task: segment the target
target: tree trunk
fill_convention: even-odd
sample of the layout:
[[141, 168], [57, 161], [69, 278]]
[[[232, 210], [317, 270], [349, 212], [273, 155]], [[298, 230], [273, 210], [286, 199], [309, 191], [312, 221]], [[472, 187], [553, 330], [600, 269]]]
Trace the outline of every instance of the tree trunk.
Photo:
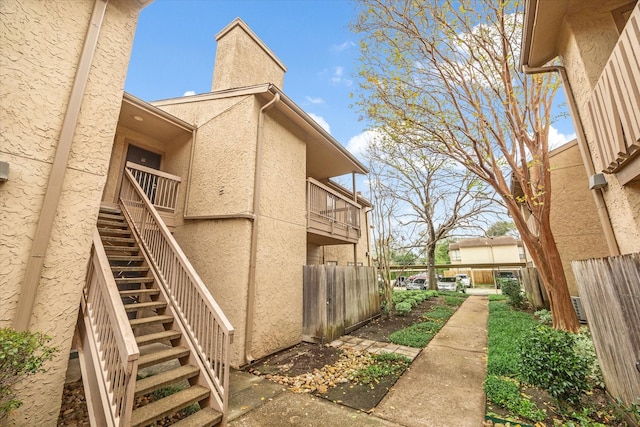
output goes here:
[[428, 273], [427, 271], [428, 279], [428, 290], [437, 290], [437, 284], [435, 268], [435, 244], [427, 246], [427, 257]]
[[523, 234], [523, 240], [529, 250], [535, 265], [538, 269], [544, 286], [548, 296], [553, 317], [553, 328], [560, 329], [570, 332], [578, 332], [580, 325], [572, 303], [558, 249], [549, 226], [543, 224], [539, 231], [537, 239], [533, 240]]

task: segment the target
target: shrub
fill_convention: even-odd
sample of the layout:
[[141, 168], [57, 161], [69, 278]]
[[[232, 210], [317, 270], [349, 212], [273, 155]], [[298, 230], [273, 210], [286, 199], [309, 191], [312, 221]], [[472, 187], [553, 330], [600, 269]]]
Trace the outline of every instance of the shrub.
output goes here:
[[403, 315], [410, 312], [412, 307], [410, 303], [408, 302], [400, 302], [395, 305], [396, 312], [397, 314], [402, 316]]
[[592, 339], [588, 328], [584, 327], [580, 329], [580, 333], [575, 335], [576, 341], [574, 346], [574, 350], [579, 358], [585, 360], [588, 364], [587, 374], [586, 377], [587, 381], [591, 387], [599, 387], [604, 388], [605, 386], [603, 376], [598, 361]]
[[518, 308], [524, 307], [526, 304], [525, 294], [521, 291], [520, 284], [517, 279], [503, 278], [496, 279], [500, 285], [502, 292], [507, 298], [507, 302], [512, 306]]
[[576, 336], [572, 334], [543, 325], [538, 325], [523, 335], [521, 342], [520, 361], [521, 359], [520, 374], [522, 379], [529, 383], [547, 390], [550, 395], [559, 400], [563, 400], [573, 404], [579, 403], [580, 395], [591, 388], [586, 377], [589, 372], [590, 363], [575, 351]]
[[19, 332], [9, 328], [1, 328], [0, 333], [0, 420], [13, 410], [21, 406], [22, 402], [15, 397], [11, 388], [24, 377], [45, 371], [43, 364], [53, 358], [58, 349], [47, 345], [51, 338], [38, 332]]
[[550, 311], [545, 309], [537, 310], [534, 314], [535, 316], [541, 324], [550, 325], [552, 324], [552, 315]]

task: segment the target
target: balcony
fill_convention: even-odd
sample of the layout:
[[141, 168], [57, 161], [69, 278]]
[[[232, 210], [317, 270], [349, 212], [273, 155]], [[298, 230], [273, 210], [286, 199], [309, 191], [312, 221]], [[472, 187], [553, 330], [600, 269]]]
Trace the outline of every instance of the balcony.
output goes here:
[[636, 178], [640, 169], [639, 159], [640, 155], [640, 55], [640, 8], [636, 7], [625, 27], [598, 81], [588, 104], [589, 113], [601, 161], [600, 168], [604, 173], [616, 173], [622, 185]]
[[360, 220], [360, 206], [355, 202], [315, 180], [308, 177], [307, 184], [307, 229], [309, 242], [321, 245], [357, 243], [361, 235]]

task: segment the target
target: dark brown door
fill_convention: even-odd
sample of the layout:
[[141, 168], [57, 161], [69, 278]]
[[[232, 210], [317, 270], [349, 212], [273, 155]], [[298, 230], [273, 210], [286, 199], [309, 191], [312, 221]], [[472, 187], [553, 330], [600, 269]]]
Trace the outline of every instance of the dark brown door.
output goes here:
[[126, 161], [129, 161], [138, 164], [151, 168], [159, 170], [161, 163], [161, 155], [141, 148], [133, 145], [129, 145], [126, 158]]

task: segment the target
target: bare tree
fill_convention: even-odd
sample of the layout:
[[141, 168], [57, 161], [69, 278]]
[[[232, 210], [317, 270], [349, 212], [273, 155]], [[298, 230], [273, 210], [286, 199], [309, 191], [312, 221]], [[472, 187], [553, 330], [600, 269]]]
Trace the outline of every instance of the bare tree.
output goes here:
[[435, 267], [435, 253], [437, 242], [449, 236], [453, 231], [477, 228], [486, 213], [499, 214], [495, 201], [492, 197], [493, 191], [487, 191], [486, 185], [464, 168], [451, 161], [448, 157], [415, 149], [415, 143], [408, 138], [399, 138], [395, 134], [386, 135], [381, 131], [382, 136], [371, 143], [368, 150], [369, 163], [377, 170], [378, 187], [385, 188], [384, 192], [397, 201], [397, 209], [393, 214], [400, 225], [411, 230], [408, 235], [417, 236], [409, 240], [409, 245], [424, 250], [428, 267], [429, 289], [437, 290]]
[[[458, 163], [495, 189], [502, 198], [542, 278], [549, 297], [555, 327], [576, 332], [579, 325], [573, 308], [559, 255], [550, 226], [551, 194], [548, 139], [552, 101], [558, 86], [552, 75], [527, 76], [518, 71], [518, 48], [521, 35], [522, 1], [430, 0], [359, 0], [362, 12], [352, 28], [363, 35], [362, 48], [360, 107], [376, 127], [384, 127], [399, 135], [415, 134], [415, 148], [441, 154]], [[522, 195], [512, 191], [512, 182], [521, 189]]]
[[374, 164], [370, 169], [369, 179], [370, 187], [370, 198], [373, 205], [372, 217], [374, 246], [376, 263], [380, 277], [382, 281], [382, 301], [385, 315], [389, 315], [393, 310], [393, 284], [391, 280], [390, 268], [392, 261], [392, 247], [394, 240], [394, 229], [395, 221], [392, 215], [398, 202], [391, 195], [387, 186], [382, 185], [378, 170]]

